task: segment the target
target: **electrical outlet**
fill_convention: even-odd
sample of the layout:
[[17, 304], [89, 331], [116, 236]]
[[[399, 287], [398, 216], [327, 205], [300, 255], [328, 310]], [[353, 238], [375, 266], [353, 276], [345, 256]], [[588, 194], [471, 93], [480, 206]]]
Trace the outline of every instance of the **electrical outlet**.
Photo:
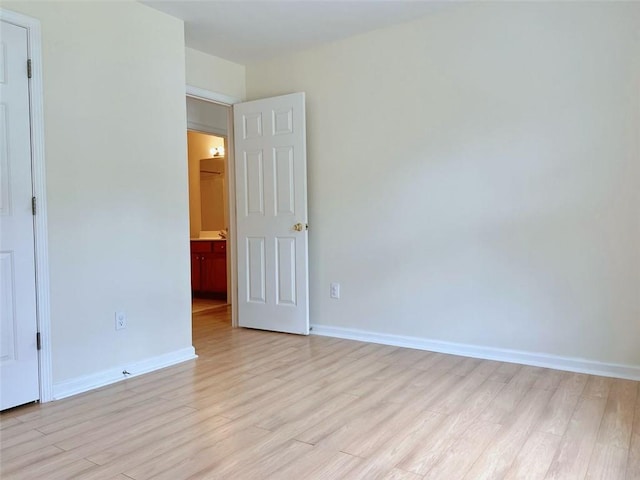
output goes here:
[[330, 297], [332, 298], [339, 299], [340, 297], [340, 284], [336, 282], [332, 282], [330, 285]]
[[120, 330], [125, 329], [127, 325], [127, 321], [126, 314], [123, 312], [115, 312], [115, 328], [116, 330]]

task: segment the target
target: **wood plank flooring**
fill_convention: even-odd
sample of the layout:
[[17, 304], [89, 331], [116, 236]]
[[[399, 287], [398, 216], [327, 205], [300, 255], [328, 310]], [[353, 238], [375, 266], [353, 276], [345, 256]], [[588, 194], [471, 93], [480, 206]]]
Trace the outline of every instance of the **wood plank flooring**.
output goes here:
[[103, 479], [107, 480], [186, 479], [447, 479], [571, 479], [640, 480], [640, 383], [352, 341], [312, 336], [306, 337], [230, 328], [228, 307], [194, 315], [194, 341], [199, 359], [56, 402], [13, 409], [0, 415], [0, 477], [4, 479]]
[[197, 314], [207, 313], [211, 310], [223, 307], [227, 305], [226, 300], [215, 299], [199, 298], [192, 298], [192, 313]]

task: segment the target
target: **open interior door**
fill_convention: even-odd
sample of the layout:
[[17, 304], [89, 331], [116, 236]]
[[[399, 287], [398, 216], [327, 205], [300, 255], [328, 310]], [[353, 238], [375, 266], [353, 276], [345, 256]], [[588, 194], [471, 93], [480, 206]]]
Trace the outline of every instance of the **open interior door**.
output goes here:
[[29, 89], [26, 67], [28, 55], [26, 28], [14, 25], [3, 20], [0, 24], [0, 114], [0, 411], [39, 399], [39, 377], [37, 343], [36, 286], [34, 252], [34, 231], [32, 205], [31, 148], [30, 140]]
[[237, 226], [236, 232], [238, 271], [238, 326], [305, 335], [309, 333], [308, 270], [305, 101], [304, 92], [258, 100], [234, 105], [234, 119]]

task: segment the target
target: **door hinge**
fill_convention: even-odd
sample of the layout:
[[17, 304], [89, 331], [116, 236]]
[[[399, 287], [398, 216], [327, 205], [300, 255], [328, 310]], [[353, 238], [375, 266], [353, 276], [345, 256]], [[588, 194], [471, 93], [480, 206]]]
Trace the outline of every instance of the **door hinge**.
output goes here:
[[32, 213], [35, 217], [36, 213], [36, 197], [32, 197]]
[[33, 60], [29, 59], [27, 61], [27, 74], [29, 79], [33, 78], [32, 77], [32, 61]]
[[41, 351], [41, 336], [40, 332], [37, 332], [36, 337], [36, 342], [38, 352], [40, 349]]

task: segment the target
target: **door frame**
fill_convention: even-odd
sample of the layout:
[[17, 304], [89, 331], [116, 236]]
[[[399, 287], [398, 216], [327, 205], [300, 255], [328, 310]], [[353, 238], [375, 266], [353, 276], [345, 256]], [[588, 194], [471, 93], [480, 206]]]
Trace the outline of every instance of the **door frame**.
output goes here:
[[[235, 168], [233, 118], [233, 104], [241, 102], [242, 99], [207, 90], [187, 84], [186, 87], [186, 96], [216, 104], [226, 107], [228, 112], [227, 121], [226, 144], [227, 142], [225, 180], [227, 183], [227, 203], [229, 211], [229, 239], [235, 239], [236, 233], [236, 206], [235, 183]], [[237, 292], [238, 281], [237, 283], [237, 253], [235, 241], [228, 242], [227, 247], [229, 266], [228, 270], [229, 278], [228, 283], [230, 287], [231, 297], [231, 321], [232, 327], [238, 327]], [[215, 135], [221, 135], [220, 133], [210, 132]]]
[[38, 353], [40, 403], [48, 402], [53, 400], [50, 300], [47, 211], [44, 121], [43, 99], [42, 54], [41, 27], [40, 20], [2, 8], [0, 8], [0, 20], [25, 28], [27, 32], [27, 51], [32, 64], [32, 76], [29, 83], [32, 187], [33, 195], [37, 200], [36, 214], [33, 218], [34, 224], [34, 248], [36, 291], [36, 308], [37, 326], [41, 341], [41, 348]]

